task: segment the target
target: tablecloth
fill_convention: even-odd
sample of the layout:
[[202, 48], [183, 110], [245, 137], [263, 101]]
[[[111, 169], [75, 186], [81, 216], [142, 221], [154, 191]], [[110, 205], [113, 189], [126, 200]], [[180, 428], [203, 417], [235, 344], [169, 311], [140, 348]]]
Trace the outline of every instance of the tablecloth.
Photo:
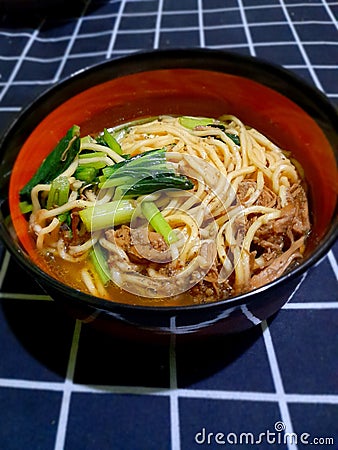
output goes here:
[[[258, 448], [305, 449], [311, 445], [326, 449], [338, 449], [338, 335], [337, 244], [322, 261], [303, 275], [286, 305], [271, 319], [239, 335], [220, 337], [206, 341], [184, 342], [180, 336], [167, 338], [164, 342], [136, 342], [105, 335], [64, 313], [16, 263], [1, 245], [0, 298], [0, 448], [4, 450], [165, 450], [191, 450], [201, 448]], [[338, 2], [323, 0], [89, 0], [65, 3], [62, 7], [26, 9], [0, 9], [0, 133], [4, 132], [25, 107], [51, 86], [78, 71], [97, 63], [143, 50], [196, 47], [222, 49], [267, 60], [282, 65], [325, 93], [333, 104], [338, 105]]]

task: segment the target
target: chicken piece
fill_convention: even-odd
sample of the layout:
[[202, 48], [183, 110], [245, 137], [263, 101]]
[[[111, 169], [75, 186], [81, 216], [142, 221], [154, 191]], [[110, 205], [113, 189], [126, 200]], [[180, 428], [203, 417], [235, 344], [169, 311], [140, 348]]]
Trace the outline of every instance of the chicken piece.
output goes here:
[[168, 246], [161, 235], [158, 233], [153, 231], [149, 231], [145, 228], [135, 230], [131, 230], [129, 226], [123, 225], [116, 230], [111, 229], [106, 231], [105, 235], [108, 240], [115, 243], [126, 252], [131, 261], [138, 264], [146, 264], [150, 262], [165, 263], [171, 261], [172, 259]]
[[283, 274], [293, 261], [302, 257], [302, 255], [299, 249], [304, 243], [304, 236], [297, 241], [293, 242], [289, 249], [276, 258], [272, 259], [271, 263], [262, 270], [257, 274], [252, 276], [250, 283], [250, 289], [254, 289], [262, 286], [274, 280]]

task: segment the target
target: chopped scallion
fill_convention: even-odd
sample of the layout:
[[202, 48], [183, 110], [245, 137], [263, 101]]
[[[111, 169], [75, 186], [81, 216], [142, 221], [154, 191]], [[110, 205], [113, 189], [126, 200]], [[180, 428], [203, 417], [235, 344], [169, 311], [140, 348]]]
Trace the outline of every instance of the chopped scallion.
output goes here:
[[157, 207], [154, 202], [150, 201], [143, 201], [141, 204], [141, 210], [143, 214], [150, 224], [155, 231], [162, 235], [166, 243], [169, 245], [175, 242], [178, 240], [177, 236], [174, 231], [169, 224], [165, 219], [161, 212]]

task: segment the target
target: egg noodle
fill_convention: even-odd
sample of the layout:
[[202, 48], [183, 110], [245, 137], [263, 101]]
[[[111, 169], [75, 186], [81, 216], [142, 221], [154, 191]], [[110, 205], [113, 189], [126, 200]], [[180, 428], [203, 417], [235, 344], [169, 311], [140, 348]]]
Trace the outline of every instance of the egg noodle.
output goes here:
[[[188, 295], [194, 303], [224, 299], [254, 289], [274, 280], [295, 264], [303, 256], [306, 237], [310, 229], [307, 199], [301, 166], [287, 152], [281, 149], [258, 131], [245, 125], [235, 116], [225, 115], [216, 120], [201, 118], [162, 116], [128, 124], [118, 128], [114, 135], [121, 149], [120, 155], [94, 138], [81, 140], [80, 152], [66, 170], [57, 177], [66, 177], [70, 187], [68, 197], [64, 203], [47, 208], [45, 202], [51, 188], [51, 183], [35, 185], [31, 193], [32, 211], [30, 215], [29, 226], [38, 250], [51, 260], [62, 260], [79, 265], [79, 275], [84, 290], [101, 297], [110, 298], [109, 283], [136, 295], [155, 299]], [[79, 165], [95, 164], [99, 167], [113, 167], [126, 161], [125, 155], [135, 156], [157, 149], [164, 149], [167, 166], [178, 175], [186, 177], [192, 184], [190, 189], [163, 188], [131, 199], [133, 209], [131, 217], [121, 224], [88, 230], [81, 219], [81, 211], [91, 208], [94, 214], [113, 201], [123, 205], [129, 195], [118, 195], [118, 188], [108, 182], [99, 187], [97, 182], [87, 183], [76, 176]], [[167, 241], [142, 214], [144, 202], [154, 205], [170, 227], [173, 239]], [[87, 255], [94, 250], [104, 254], [104, 271], [109, 278], [102, 278]], [[70, 217], [67, 222], [60, 220], [66, 213]]]

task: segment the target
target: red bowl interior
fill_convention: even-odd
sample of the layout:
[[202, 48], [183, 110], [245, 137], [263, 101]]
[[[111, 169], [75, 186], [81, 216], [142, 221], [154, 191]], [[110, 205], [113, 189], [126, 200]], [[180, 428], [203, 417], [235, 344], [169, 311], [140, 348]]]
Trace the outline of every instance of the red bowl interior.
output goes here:
[[24, 144], [16, 160], [10, 180], [9, 201], [11, 216], [17, 234], [26, 251], [41, 266], [36, 257], [33, 244], [27, 232], [27, 224], [19, 209], [19, 190], [30, 178], [43, 160], [71, 125], [79, 124], [83, 135], [141, 117], [165, 114], [198, 115], [216, 117], [226, 113], [237, 115], [244, 123], [256, 128], [284, 149], [290, 150], [296, 159], [302, 164], [310, 190], [313, 227], [308, 246], [308, 252], [314, 248], [327, 231], [333, 216], [338, 192], [336, 163], [333, 150], [325, 135], [314, 119], [292, 101], [274, 90], [244, 77], [217, 72], [192, 69], [168, 69], [142, 72], [113, 79], [88, 89], [70, 98], [46, 116], [32, 132]]

